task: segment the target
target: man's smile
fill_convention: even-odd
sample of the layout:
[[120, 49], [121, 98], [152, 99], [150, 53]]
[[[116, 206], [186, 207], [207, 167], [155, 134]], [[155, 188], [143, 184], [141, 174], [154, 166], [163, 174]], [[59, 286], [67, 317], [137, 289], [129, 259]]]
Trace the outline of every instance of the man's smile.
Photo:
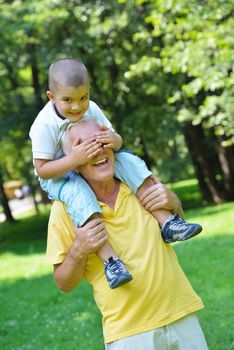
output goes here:
[[101, 159], [96, 161], [96, 162], [92, 164], [95, 166], [101, 166], [107, 164], [107, 158], [105, 157]]

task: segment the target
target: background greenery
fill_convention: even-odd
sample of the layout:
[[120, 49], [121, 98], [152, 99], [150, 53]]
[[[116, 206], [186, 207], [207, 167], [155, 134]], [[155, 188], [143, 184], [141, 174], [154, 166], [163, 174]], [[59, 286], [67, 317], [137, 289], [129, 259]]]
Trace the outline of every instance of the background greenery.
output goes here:
[[234, 3], [229, 0], [166, 0], [48, 0], [0, 0], [0, 78], [0, 212], [5, 212], [7, 223], [0, 223], [0, 348], [5, 350], [36, 349], [83, 349], [102, 350], [101, 319], [91, 298], [91, 291], [85, 283], [74, 293], [67, 295], [60, 293], [52, 281], [51, 270], [44, 262], [48, 208], [36, 207], [42, 214], [14, 221], [3, 186], [6, 181], [13, 179], [22, 179], [24, 183], [29, 184], [36, 205], [37, 181], [33, 174], [30, 143], [28, 135], [31, 124], [46, 101], [47, 73], [51, 62], [59, 58], [70, 57], [80, 58], [88, 67], [91, 83], [91, 99], [97, 102], [123, 137], [126, 148], [135, 149], [162, 181], [172, 183], [172, 187], [181, 197], [189, 219], [201, 222], [205, 229], [204, 234], [190, 241], [175, 246], [182, 264], [194, 286], [205, 302], [206, 308], [200, 315], [211, 350], [234, 350], [233, 330], [233, 297], [231, 289], [233, 245], [234, 151], [233, 85]]
[[9, 179], [23, 178], [33, 188], [36, 182], [33, 176], [31, 157], [31, 148], [28, 135], [31, 124], [46, 101], [47, 77], [48, 68], [53, 60], [65, 57], [78, 57], [88, 66], [91, 82], [91, 98], [99, 104], [123, 137], [126, 147], [135, 149], [164, 182], [172, 182], [193, 177], [197, 177], [204, 201], [219, 203], [225, 200], [234, 200], [234, 189], [232, 183], [234, 173], [233, 62], [234, 3], [229, 0], [206, 1], [190, 0], [165, 1], [161, 0], [69, 0], [65, 2], [60, 0], [10, 0], [6, 1], [0, 0], [1, 17], [0, 26], [0, 74], [1, 78], [0, 111], [0, 201], [4, 202], [1, 183]]
[[[93, 300], [90, 288], [85, 282], [70, 294], [64, 294], [58, 290], [53, 281], [51, 266], [47, 265], [45, 261], [46, 231], [49, 207], [43, 208], [41, 216], [28, 216], [20, 219], [14, 224], [2, 224], [0, 240], [0, 263], [1, 267], [0, 274], [0, 345], [2, 350], [24, 350], [28, 349], [39, 350], [53, 350], [76, 349], [103, 350], [103, 343], [101, 325], [101, 318]], [[206, 335], [210, 350], [234, 350], [233, 322], [233, 310], [234, 306], [233, 291], [233, 256], [234, 252], [232, 223], [234, 219], [233, 202], [220, 205], [194, 209], [187, 211], [187, 219], [202, 223], [204, 230], [202, 234], [195, 238], [183, 243], [173, 244], [185, 272], [205, 304], [205, 309], [198, 313], [202, 326]], [[187, 185], [183, 184], [174, 185], [174, 189], [180, 193], [183, 202], [186, 206], [186, 196], [192, 186], [187, 181]], [[193, 193], [197, 192], [197, 186], [193, 185]]]

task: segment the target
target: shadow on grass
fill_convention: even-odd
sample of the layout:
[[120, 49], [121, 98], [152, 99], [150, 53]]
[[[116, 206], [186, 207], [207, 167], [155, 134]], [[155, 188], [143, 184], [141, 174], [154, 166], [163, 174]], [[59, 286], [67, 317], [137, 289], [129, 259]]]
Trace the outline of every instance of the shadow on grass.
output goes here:
[[97, 308], [93, 301], [91, 289], [84, 281], [79, 288], [70, 294], [65, 294], [59, 291], [52, 280], [52, 275], [46, 275], [40, 278], [20, 279], [10, 283], [4, 282], [0, 283], [0, 297], [1, 303], [0, 326], [0, 338], [1, 350], [24, 350], [28, 349], [39, 350], [43, 349], [52, 350], [59, 350], [63, 349], [76, 350], [82, 350], [86, 349], [95, 350], [103, 350], [103, 342], [101, 326], [101, 317]]
[[[0, 229], [0, 252], [4, 252], [9, 251], [14, 252], [18, 254], [30, 254], [37, 252], [41, 252], [45, 251], [46, 239], [47, 235], [48, 219], [48, 215], [41, 215], [39, 216], [32, 216], [27, 218], [19, 219], [13, 224], [5, 223], [1, 224]], [[42, 248], [42, 244], [37, 243], [42, 240], [44, 241], [44, 248]]]

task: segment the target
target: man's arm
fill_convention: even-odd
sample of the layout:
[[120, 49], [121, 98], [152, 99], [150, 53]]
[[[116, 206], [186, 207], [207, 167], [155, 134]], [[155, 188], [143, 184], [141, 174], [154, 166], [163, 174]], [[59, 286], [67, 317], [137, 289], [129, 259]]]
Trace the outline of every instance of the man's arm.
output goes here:
[[173, 213], [177, 213], [182, 218], [184, 218], [184, 213], [179, 199], [175, 193], [171, 191], [154, 176], [152, 176], [144, 182], [144, 186], [140, 187], [137, 192], [137, 196], [145, 209], [151, 212], [155, 210], [161, 209], [165, 209], [170, 211]]
[[108, 235], [101, 218], [95, 218], [89, 222], [81, 228], [74, 227], [76, 237], [67, 254], [64, 260], [61, 264], [54, 265], [54, 278], [57, 284], [58, 288], [65, 292], [70, 292], [74, 288], [81, 282], [83, 277], [87, 259], [89, 254], [95, 253], [108, 239]]

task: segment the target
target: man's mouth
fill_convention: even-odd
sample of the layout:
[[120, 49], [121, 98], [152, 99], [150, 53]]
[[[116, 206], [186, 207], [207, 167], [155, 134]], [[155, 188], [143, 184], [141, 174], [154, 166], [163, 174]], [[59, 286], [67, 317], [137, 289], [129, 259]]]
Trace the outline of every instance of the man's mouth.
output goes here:
[[107, 158], [106, 157], [99, 160], [92, 164], [95, 166], [101, 166], [106, 164], [107, 162]]

